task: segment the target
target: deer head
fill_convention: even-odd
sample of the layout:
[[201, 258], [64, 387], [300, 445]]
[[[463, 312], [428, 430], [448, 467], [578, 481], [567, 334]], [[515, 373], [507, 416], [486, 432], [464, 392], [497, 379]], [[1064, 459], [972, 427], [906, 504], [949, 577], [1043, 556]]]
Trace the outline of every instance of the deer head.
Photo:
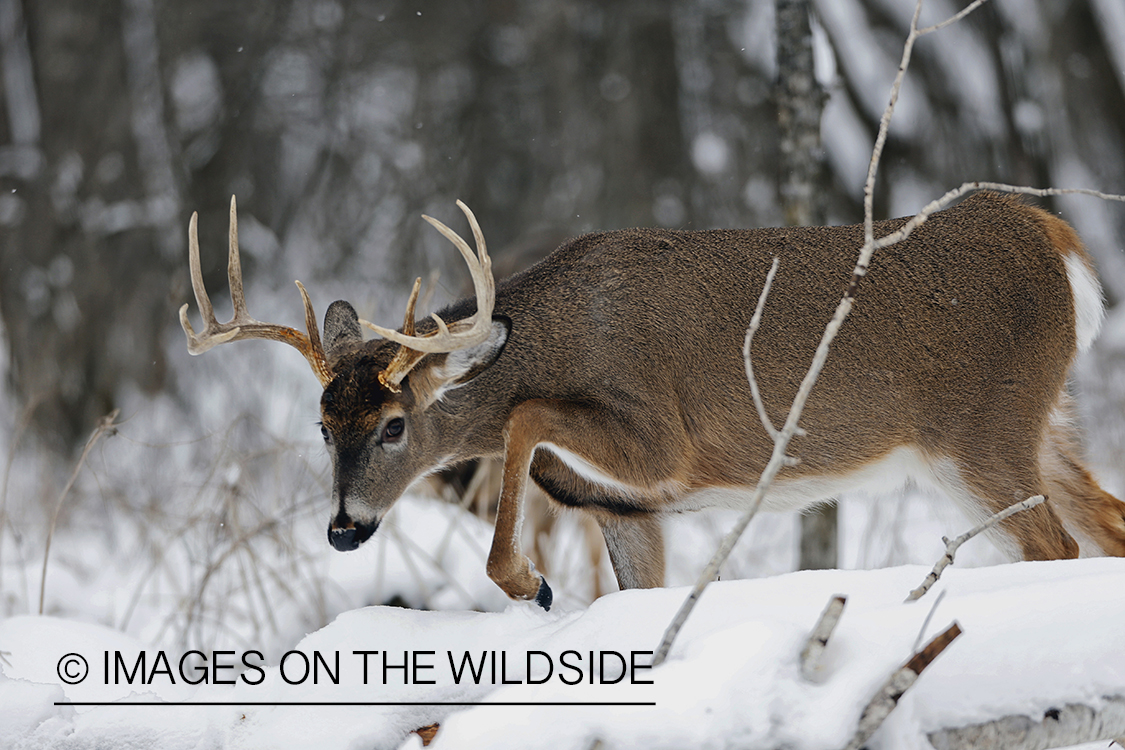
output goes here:
[[[334, 464], [333, 510], [328, 531], [329, 542], [339, 551], [353, 550], [372, 535], [387, 510], [412, 481], [462, 457], [448, 438], [447, 421], [435, 406], [451, 391], [466, 384], [491, 365], [504, 349], [511, 324], [506, 318], [492, 319], [495, 286], [485, 240], [475, 216], [465, 204], [457, 202], [469, 221], [476, 243], [476, 254], [461, 237], [437, 219], [422, 216], [455, 245], [470, 269], [476, 294], [476, 309], [471, 315], [448, 324], [435, 313], [424, 325], [427, 330], [418, 335], [414, 313], [422, 279], [416, 280], [407, 304], [401, 333], [359, 319], [351, 303], [335, 301], [326, 312], [323, 346], [312, 307], [304, 286], [297, 282], [305, 307], [307, 335], [288, 327], [259, 322], [249, 315], [244, 298], [237, 234], [236, 201], [231, 197], [228, 272], [234, 314], [231, 322], [218, 323], [202, 279], [197, 232], [197, 214], [189, 222], [189, 262], [193, 288], [205, 327], [198, 336], [189, 322], [186, 303], [179, 312], [191, 355], [200, 354], [219, 344], [246, 339], [278, 340], [294, 346], [305, 356], [324, 389], [321, 401], [321, 431]], [[365, 325], [384, 339], [364, 342], [360, 331]]]
[[[336, 376], [327, 384], [321, 400], [322, 432], [334, 464], [333, 513], [327, 536], [336, 550], [353, 550], [371, 536], [389, 507], [415, 479], [465, 457], [453, 437], [457, 434], [437, 404], [492, 365], [503, 351], [511, 327], [508, 319], [493, 319], [495, 287], [483, 234], [470, 208], [457, 201], [472, 227], [477, 249], [475, 254], [461, 237], [435, 218], [423, 217], [453, 243], [467, 263], [473, 279], [477, 306], [472, 315], [448, 324], [435, 313], [428, 322], [428, 332], [417, 335], [414, 313], [421, 280], [416, 280], [408, 302], [401, 333], [359, 319], [351, 304], [337, 300], [327, 311], [325, 321], [326, 355]], [[369, 328], [385, 339], [364, 343], [361, 338], [361, 325]]]

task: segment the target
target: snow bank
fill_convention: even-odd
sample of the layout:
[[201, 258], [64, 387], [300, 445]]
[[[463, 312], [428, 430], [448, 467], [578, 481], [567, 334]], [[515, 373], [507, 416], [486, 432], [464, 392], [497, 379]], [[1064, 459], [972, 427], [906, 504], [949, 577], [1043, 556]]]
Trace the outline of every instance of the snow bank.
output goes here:
[[[924, 634], [919, 633], [938, 591], [913, 604], [901, 602], [928, 570], [917, 566], [871, 571], [800, 572], [761, 580], [718, 582], [707, 591], [664, 666], [644, 669], [686, 589], [620, 592], [601, 598], [584, 610], [543, 612], [532, 605], [514, 604], [501, 613], [429, 612], [382, 607], [352, 610], [299, 642], [280, 667], [253, 655], [253, 645], [233, 645], [180, 666], [181, 655], [148, 650], [143, 667], [136, 668], [145, 644], [106, 628], [46, 617], [17, 617], [0, 622], [0, 647], [6, 654], [0, 678], [0, 748], [154, 747], [391, 748], [420, 745], [412, 729], [440, 721], [434, 748], [587, 748], [597, 738], [611, 747], [748, 747], [837, 748], [846, 744], [867, 701], [888, 675], [908, 658], [920, 637], [928, 639], [956, 619], [965, 632], [926, 670], [870, 744], [870, 748], [926, 748], [924, 733], [1018, 713], [1036, 717], [1065, 701], [1095, 705], [1105, 696], [1125, 694], [1125, 596], [1125, 559], [1091, 559], [948, 571], [936, 588], [947, 591]], [[798, 677], [797, 653], [831, 594], [847, 594], [848, 604], [815, 684]], [[82, 654], [89, 663], [89, 676], [78, 685], [62, 684], [56, 669], [73, 678], [73, 664], [59, 665], [65, 654]], [[135, 676], [130, 686], [116, 663], [117, 654]], [[121, 702], [94, 706], [55, 705], [62, 701]], [[290, 705], [311, 702], [408, 705]], [[127, 705], [143, 699], [160, 705]]]

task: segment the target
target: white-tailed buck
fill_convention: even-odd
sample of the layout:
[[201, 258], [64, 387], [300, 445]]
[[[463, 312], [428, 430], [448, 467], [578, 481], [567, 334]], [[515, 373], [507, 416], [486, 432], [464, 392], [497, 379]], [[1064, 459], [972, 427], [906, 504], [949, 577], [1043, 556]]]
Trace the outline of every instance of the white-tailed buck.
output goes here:
[[[359, 320], [351, 304], [338, 300], [326, 311], [323, 346], [303, 287], [308, 333], [254, 321], [243, 300], [232, 199], [229, 272], [235, 315], [227, 325], [216, 321], [202, 281], [194, 215], [189, 229], [191, 274], [205, 329], [197, 336], [180, 310], [191, 353], [245, 337], [283, 340], [301, 350], [322, 382], [322, 431], [335, 467], [328, 539], [337, 550], [353, 550], [372, 535], [391, 506], [413, 481], [440, 468], [478, 457], [503, 457], [503, 484], [487, 572], [509, 596], [550, 606], [551, 591], [520, 549], [524, 491], [529, 475], [556, 503], [593, 514], [603, 532], [620, 587], [660, 587], [664, 576], [663, 514], [713, 506], [737, 507], [746, 501], [771, 454], [772, 445], [753, 404], [741, 352], [743, 339], [773, 258], [781, 262], [753, 343], [754, 370], [767, 411], [776, 423], [782, 421], [835, 306], [848, 285], [863, 235], [861, 226], [699, 231], [635, 229], [590, 234], [568, 241], [543, 261], [495, 286], [482, 232], [470, 210], [460, 203], [475, 236], [476, 254], [453, 230], [426, 216], [462, 253], [472, 273], [476, 295], [416, 323], [417, 283], [398, 333]], [[942, 491], [975, 517], [992, 513], [1035, 494], [1046, 494], [1049, 502], [1004, 520], [993, 537], [1014, 559], [1058, 559], [1089, 553], [1125, 556], [1125, 505], [1102, 490], [1082, 465], [1066, 382], [1075, 353], [1089, 346], [1103, 315], [1100, 286], [1078, 237], [1066, 222], [1008, 196], [980, 194], [933, 216], [904, 241], [877, 253], [801, 419], [804, 432], [789, 447], [800, 463], [783, 469], [765, 503], [770, 510], [796, 510], [870, 483], [892, 486], [909, 478]], [[877, 237], [900, 228], [901, 219], [876, 223]], [[363, 342], [361, 322], [384, 338]]]

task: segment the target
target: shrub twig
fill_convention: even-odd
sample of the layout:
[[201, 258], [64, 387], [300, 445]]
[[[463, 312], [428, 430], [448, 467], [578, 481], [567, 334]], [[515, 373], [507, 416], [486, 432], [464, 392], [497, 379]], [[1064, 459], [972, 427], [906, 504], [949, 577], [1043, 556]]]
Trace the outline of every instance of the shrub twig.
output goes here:
[[114, 410], [100, 419], [96, 427], [87, 440], [82, 452], [56, 504], [48, 529], [45, 545], [40, 585], [38, 614], [43, 615], [45, 595], [45, 585], [49, 555], [53, 535], [61, 509], [66, 498], [74, 484], [89, 454], [99, 439], [106, 434], [115, 434], [116, 430], [115, 421], [120, 412], [119, 408]]

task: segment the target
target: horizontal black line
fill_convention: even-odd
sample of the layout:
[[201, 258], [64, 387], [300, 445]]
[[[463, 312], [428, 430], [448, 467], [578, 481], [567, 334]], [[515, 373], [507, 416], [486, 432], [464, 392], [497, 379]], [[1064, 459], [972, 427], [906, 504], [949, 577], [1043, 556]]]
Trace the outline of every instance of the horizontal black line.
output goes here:
[[397, 701], [379, 702], [336, 702], [326, 701], [262, 702], [248, 701], [226, 702], [195, 701], [177, 702], [145, 701], [100, 702], [57, 701], [52, 705], [61, 706], [154, 706], [225, 706], [229, 707], [246, 706], [352, 706], [363, 707], [386, 706], [607, 706], [611, 707], [636, 706], [655, 706], [657, 702], [604, 702], [560, 701], [556, 702], [514, 701], [499, 702], [449, 701], [428, 701], [406, 702]]

